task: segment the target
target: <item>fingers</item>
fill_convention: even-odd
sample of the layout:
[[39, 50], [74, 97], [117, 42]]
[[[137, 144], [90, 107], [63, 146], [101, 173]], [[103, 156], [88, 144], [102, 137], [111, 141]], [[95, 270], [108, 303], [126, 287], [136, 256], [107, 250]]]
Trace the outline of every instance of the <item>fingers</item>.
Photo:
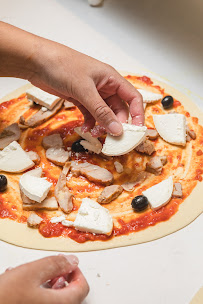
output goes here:
[[144, 123], [144, 113], [143, 102], [141, 94], [134, 88], [134, 86], [117, 73], [115, 76], [110, 76], [109, 81], [110, 82], [115, 82], [116, 92], [119, 97], [123, 100], [129, 104], [129, 110], [132, 117], [132, 123], [136, 125], [143, 125]]
[[78, 267], [69, 277], [69, 285], [66, 287], [62, 289], [53, 290], [43, 290], [43, 293], [46, 294], [47, 302], [47, 304], [50, 297], [50, 303], [55, 304], [63, 304], [67, 303], [74, 304], [78, 304], [82, 302], [85, 298], [87, 295], [89, 291], [89, 287], [87, 282], [84, 276]]
[[120, 97], [115, 94], [109, 97], [105, 100], [106, 102], [112, 110], [116, 115], [120, 122], [125, 123], [126, 123], [127, 120], [129, 115], [129, 110], [127, 104], [120, 99]]
[[86, 90], [78, 99], [88, 110], [99, 124], [104, 127], [106, 128], [107, 132], [108, 132], [114, 135], [118, 135], [122, 134], [122, 126], [115, 114], [101, 97], [98, 92], [94, 84], [92, 82], [92, 86], [89, 86]]
[[[13, 270], [10, 271], [13, 272], [19, 272], [19, 276], [26, 278], [26, 280], [30, 280], [31, 284], [39, 286], [47, 281], [52, 279], [56, 277], [62, 276], [72, 272], [73, 271], [78, 267], [79, 262], [76, 256], [72, 255], [67, 256], [63, 255], [58, 255], [60, 256], [52, 256], [48, 257], [29, 263], [23, 265], [18, 267]], [[28, 276], [28, 274], [29, 273], [32, 275]]]

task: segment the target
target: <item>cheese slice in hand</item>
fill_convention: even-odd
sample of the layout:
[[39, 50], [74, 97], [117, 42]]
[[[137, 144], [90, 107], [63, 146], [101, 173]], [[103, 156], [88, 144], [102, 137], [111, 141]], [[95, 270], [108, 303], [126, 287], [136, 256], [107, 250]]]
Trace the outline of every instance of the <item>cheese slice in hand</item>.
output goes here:
[[39, 203], [41, 203], [46, 197], [52, 185], [53, 184], [49, 182], [44, 178], [37, 177], [33, 175], [26, 173], [22, 175], [19, 181], [20, 188], [23, 193], [30, 199]]
[[152, 209], [156, 210], [167, 204], [170, 200], [172, 196], [173, 190], [173, 178], [170, 176], [169, 178], [151, 187], [142, 193], [145, 197], [146, 196]]
[[54, 95], [48, 93], [36, 87], [32, 87], [26, 91], [27, 98], [31, 101], [32, 101], [50, 110], [52, 110], [54, 107], [58, 102], [58, 101], [62, 99]]
[[146, 103], [153, 103], [162, 99], [163, 97], [163, 95], [161, 94], [156, 93], [141, 89], [137, 89], [142, 96], [143, 98], [143, 102]]
[[117, 156], [126, 154], [131, 151], [141, 143], [144, 139], [146, 135], [147, 127], [143, 126], [138, 126], [124, 123], [122, 124], [123, 128], [123, 134], [119, 136], [113, 136], [109, 134], [108, 133], [104, 144], [102, 149], [102, 153], [109, 156]]
[[0, 170], [7, 172], [11, 172], [15, 173], [22, 172], [34, 166], [35, 165], [34, 163], [20, 145], [20, 144], [15, 141], [11, 143], [1, 151], [0, 152]]
[[186, 118], [183, 114], [179, 114], [175, 113], [173, 114], [157, 115], [153, 115], [153, 119], [154, 121], [155, 127], [160, 136], [167, 142], [172, 144], [185, 146], [186, 144]]
[[78, 211], [78, 213], [74, 222], [74, 226], [77, 230], [82, 231], [89, 232], [97, 234], [102, 234], [111, 235], [113, 227], [113, 221], [108, 209], [107, 209], [103, 207], [98, 203], [93, 200], [86, 198], [84, 198], [80, 207]]

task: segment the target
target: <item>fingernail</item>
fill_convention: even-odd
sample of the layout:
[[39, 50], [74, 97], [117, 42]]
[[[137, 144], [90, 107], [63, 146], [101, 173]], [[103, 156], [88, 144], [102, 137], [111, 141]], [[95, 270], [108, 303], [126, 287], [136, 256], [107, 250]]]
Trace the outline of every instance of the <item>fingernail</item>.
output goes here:
[[122, 125], [119, 123], [115, 121], [111, 122], [108, 126], [108, 129], [111, 134], [114, 135], [121, 135], [123, 131]]
[[79, 264], [79, 260], [76, 256], [72, 255], [67, 255], [59, 254], [62, 255], [66, 258], [70, 265], [75, 266], [77, 266]]

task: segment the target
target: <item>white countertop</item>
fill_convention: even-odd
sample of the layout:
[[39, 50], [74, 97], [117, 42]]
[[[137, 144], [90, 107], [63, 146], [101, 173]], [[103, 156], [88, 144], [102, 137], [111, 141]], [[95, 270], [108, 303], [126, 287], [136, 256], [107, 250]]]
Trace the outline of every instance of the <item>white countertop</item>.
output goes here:
[[[171, 1], [153, 0], [132, 1], [128, 0], [105, 0], [103, 8], [93, 8], [89, 7], [86, 0], [6, 0], [0, 0], [0, 20], [11, 23], [24, 29], [53, 40], [57, 41], [109, 63], [120, 70], [150, 74], [150, 70], [162, 76], [164, 80], [173, 82], [177, 88], [191, 95], [202, 109], [203, 101], [199, 96], [203, 96], [203, 73], [202, 60], [203, 48], [202, 29], [203, 23], [202, 18], [203, 6], [200, 0], [180, 0], [175, 2]], [[195, 293], [203, 284], [203, 239], [202, 235], [203, 227], [203, 217], [199, 216], [194, 222], [185, 228], [169, 236], [150, 243], [110, 250], [82, 253], [77, 254], [80, 259], [81, 268], [88, 280], [91, 290], [85, 304], [117, 303], [142, 304], [150, 303], [155, 304], [188, 304]], [[37, 251], [17, 247], [1, 242], [0, 247], [0, 272], [8, 267], [45, 256], [53, 254], [53, 252]], [[0, 78], [0, 98], [25, 83], [22, 79]]]

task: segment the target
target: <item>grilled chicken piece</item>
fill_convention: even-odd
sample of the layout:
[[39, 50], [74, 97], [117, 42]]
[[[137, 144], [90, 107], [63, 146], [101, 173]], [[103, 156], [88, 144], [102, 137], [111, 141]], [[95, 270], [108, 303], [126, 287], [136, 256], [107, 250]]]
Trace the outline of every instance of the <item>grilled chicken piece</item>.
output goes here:
[[53, 163], [60, 166], [64, 166], [67, 161], [68, 161], [69, 157], [69, 152], [64, 150], [63, 148], [57, 147], [53, 147], [46, 150], [46, 158]]
[[27, 226], [31, 228], [38, 228], [38, 227], [43, 220], [42, 218], [35, 213], [31, 213], [27, 220]]
[[131, 192], [133, 191], [135, 186], [143, 182], [147, 177], [147, 172], [143, 171], [140, 172], [140, 174], [139, 172], [135, 181], [125, 183], [121, 185], [125, 191]]
[[79, 163], [73, 162], [71, 164], [71, 169], [72, 173], [76, 176], [82, 175], [86, 177], [89, 181], [100, 183], [104, 185], [110, 185], [113, 181], [113, 177], [112, 173], [107, 170], [96, 165], [91, 164], [87, 162], [83, 163]]
[[34, 202], [28, 198], [23, 194], [23, 196], [21, 193], [21, 195], [23, 202], [23, 210], [29, 211], [46, 210], [50, 211], [57, 210], [58, 210], [58, 205], [56, 200], [55, 197], [49, 197], [45, 199], [42, 203], [32, 203], [30, 202]]
[[4, 129], [3, 130], [0, 134], [0, 150], [4, 149], [4, 148], [12, 142], [14, 141], [18, 141], [20, 137], [21, 133], [20, 129], [17, 123], [14, 123]]
[[147, 139], [144, 141], [135, 148], [136, 151], [142, 153], [144, 153], [148, 155], [151, 155], [155, 150], [154, 144]]
[[173, 197], [179, 198], [182, 198], [183, 194], [182, 191], [182, 187], [181, 183], [174, 183], [173, 195], [172, 193]]
[[42, 108], [27, 120], [26, 121], [22, 115], [20, 118], [20, 123], [23, 125], [30, 127], [35, 127], [45, 122], [58, 112], [62, 106], [63, 102], [63, 100], [61, 100], [54, 106], [55, 107], [51, 110], [44, 111]]
[[186, 140], [187, 142], [191, 141], [191, 139], [195, 140], [196, 138], [196, 133], [188, 127], [188, 124], [186, 127]]
[[64, 213], [69, 213], [72, 211], [73, 207], [73, 202], [72, 204], [73, 196], [70, 192], [66, 184], [66, 177], [70, 169], [70, 162], [67, 162], [64, 167], [60, 175], [57, 183], [55, 189], [55, 196], [61, 209]]
[[159, 135], [158, 134], [157, 130], [155, 129], [147, 129], [146, 137], [151, 140], [153, 140], [157, 139]]
[[119, 185], [112, 185], [105, 187], [103, 191], [102, 191], [97, 199], [97, 202], [102, 204], [106, 204], [109, 203], [115, 199], [122, 193], [123, 189], [123, 187]]
[[44, 137], [42, 141], [42, 145], [44, 148], [46, 150], [53, 147], [61, 147], [63, 146], [63, 142], [61, 137], [60, 134], [56, 133], [58, 134], [54, 134], [50, 135]]
[[36, 153], [38, 152], [32, 151], [28, 151], [27, 153], [31, 160], [37, 165], [40, 163], [40, 156]]
[[117, 173], [121, 174], [124, 170], [123, 166], [120, 162], [116, 161], [114, 163], [115, 168]]
[[73, 103], [67, 100], [65, 100], [64, 103], [64, 107], [65, 109], [69, 109], [75, 107], [76, 107]]
[[147, 171], [156, 175], [160, 175], [162, 172], [163, 167], [167, 162], [167, 156], [155, 156], [153, 157], [152, 157], [146, 165], [146, 171]]

